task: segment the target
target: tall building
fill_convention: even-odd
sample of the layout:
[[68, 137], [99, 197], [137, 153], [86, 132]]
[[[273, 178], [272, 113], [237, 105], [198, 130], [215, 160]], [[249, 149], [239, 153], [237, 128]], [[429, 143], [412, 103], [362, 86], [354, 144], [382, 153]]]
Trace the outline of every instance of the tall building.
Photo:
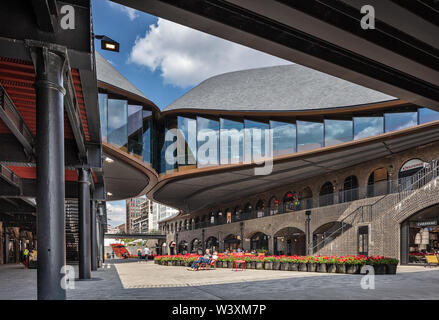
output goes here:
[[145, 197], [140, 197], [136, 198], [131, 198], [127, 200], [126, 201], [126, 229], [127, 233], [129, 233], [133, 232], [133, 223], [135, 219], [140, 217], [142, 215], [144, 208], [144, 204], [146, 201]]

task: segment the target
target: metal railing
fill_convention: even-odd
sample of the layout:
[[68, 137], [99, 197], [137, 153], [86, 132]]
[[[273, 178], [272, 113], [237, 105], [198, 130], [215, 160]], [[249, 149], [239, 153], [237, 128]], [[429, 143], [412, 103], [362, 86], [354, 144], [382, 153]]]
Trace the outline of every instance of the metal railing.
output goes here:
[[439, 176], [439, 172], [438, 159], [435, 159], [415, 174], [406, 178], [399, 179], [396, 192], [389, 192], [381, 198], [371, 204], [363, 205], [359, 207], [339, 222], [342, 225], [323, 239], [314, 244], [312, 248], [312, 252], [315, 253], [350, 229], [353, 226], [360, 223], [370, 222], [387, 212], [391, 209], [396, 207], [400, 203], [415, 192], [429, 183]]

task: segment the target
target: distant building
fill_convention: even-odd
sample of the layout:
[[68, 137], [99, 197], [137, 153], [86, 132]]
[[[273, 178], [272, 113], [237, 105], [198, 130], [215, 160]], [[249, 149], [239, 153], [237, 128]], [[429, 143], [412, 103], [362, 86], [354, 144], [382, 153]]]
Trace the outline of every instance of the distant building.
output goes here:
[[118, 233], [127, 233], [126, 226], [126, 224], [122, 224], [116, 227], [118, 230], [117, 234]]
[[140, 197], [136, 198], [133, 198], [126, 200], [126, 227], [127, 225], [126, 232], [129, 233], [133, 233], [133, 221], [141, 216], [144, 209], [144, 203], [147, 199], [144, 197]]

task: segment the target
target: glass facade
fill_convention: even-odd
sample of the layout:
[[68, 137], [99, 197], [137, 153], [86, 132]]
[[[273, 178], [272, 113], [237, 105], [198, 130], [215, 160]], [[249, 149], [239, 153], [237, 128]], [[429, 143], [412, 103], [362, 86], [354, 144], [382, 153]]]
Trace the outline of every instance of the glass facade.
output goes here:
[[199, 116], [191, 115], [154, 117], [154, 112], [147, 107], [129, 104], [127, 100], [113, 99], [111, 95], [100, 93], [98, 97], [101, 125], [101, 134], [103, 140], [139, 158], [144, 162], [149, 164], [160, 173], [168, 173], [188, 169], [229, 164], [247, 163], [268, 156], [278, 156], [292, 154], [361, 139], [399, 130], [425, 123], [439, 120], [439, 112], [426, 108], [420, 108], [416, 111], [394, 111], [376, 115], [357, 115], [349, 119], [326, 119], [307, 121], [293, 118], [285, 120], [278, 116], [265, 120], [245, 119], [241, 117], [225, 118], [213, 115]]
[[351, 141], [353, 140], [353, 122], [349, 120], [345, 121], [346, 120], [324, 120], [325, 131], [325, 146], [329, 146], [338, 144]]
[[324, 123], [301, 121], [297, 121], [297, 151], [300, 152], [312, 150], [318, 148], [323, 147], [324, 143]]
[[369, 137], [378, 135], [384, 133], [384, 117], [353, 117], [354, 129], [354, 139], [356, 140]]
[[418, 113], [416, 112], [404, 112], [402, 113], [385, 113], [384, 115], [385, 127], [385, 132], [390, 132], [399, 130], [415, 126], [418, 124]]

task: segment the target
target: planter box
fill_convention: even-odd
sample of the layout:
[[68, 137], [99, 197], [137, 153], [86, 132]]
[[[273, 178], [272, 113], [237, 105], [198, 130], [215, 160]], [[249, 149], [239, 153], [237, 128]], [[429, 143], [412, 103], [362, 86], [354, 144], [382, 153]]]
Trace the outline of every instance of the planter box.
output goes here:
[[264, 263], [262, 262], [256, 262], [256, 267], [254, 268], [260, 270], [264, 269]]
[[317, 263], [317, 267], [316, 271], [322, 273], [326, 273], [327, 271], [327, 264], [325, 263], [319, 263], [318, 265]]
[[217, 261], [217, 268], [224, 268], [224, 262], [222, 261]]
[[339, 273], [346, 273], [346, 265], [344, 264], [336, 264], [336, 272]]
[[299, 263], [297, 263], [291, 262], [293, 263], [289, 263], [289, 271], [298, 271], [299, 265]]
[[346, 273], [349, 274], [358, 274], [360, 271], [360, 265], [354, 264], [347, 264], [346, 267]]
[[247, 263], [246, 267], [249, 269], [255, 269], [256, 262], [252, 261], [251, 261]]
[[267, 270], [273, 270], [273, 262], [265, 262], [264, 265], [264, 269]]
[[373, 265], [375, 273], [375, 275], [382, 275], [386, 274], [386, 265], [384, 264], [377, 264]]
[[316, 272], [317, 264], [315, 263], [307, 263], [307, 271], [310, 272]]
[[397, 270], [397, 265], [395, 264], [390, 264], [386, 265], [386, 273], [389, 274], [396, 274]]
[[170, 266], [172, 266], [173, 261], [172, 263], [172, 261], [167, 261], [167, 265]]
[[327, 264], [326, 270], [328, 270], [325, 272], [330, 273], [336, 273], [337, 271], [336, 265], [334, 264]]
[[307, 270], [307, 263], [299, 263], [298, 266], [298, 271], [306, 272]]
[[280, 270], [285, 271], [289, 271], [290, 267], [290, 263], [280, 263]]
[[273, 263], [273, 270], [280, 270], [281, 268], [281, 263], [280, 261], [276, 261], [274, 262]]

